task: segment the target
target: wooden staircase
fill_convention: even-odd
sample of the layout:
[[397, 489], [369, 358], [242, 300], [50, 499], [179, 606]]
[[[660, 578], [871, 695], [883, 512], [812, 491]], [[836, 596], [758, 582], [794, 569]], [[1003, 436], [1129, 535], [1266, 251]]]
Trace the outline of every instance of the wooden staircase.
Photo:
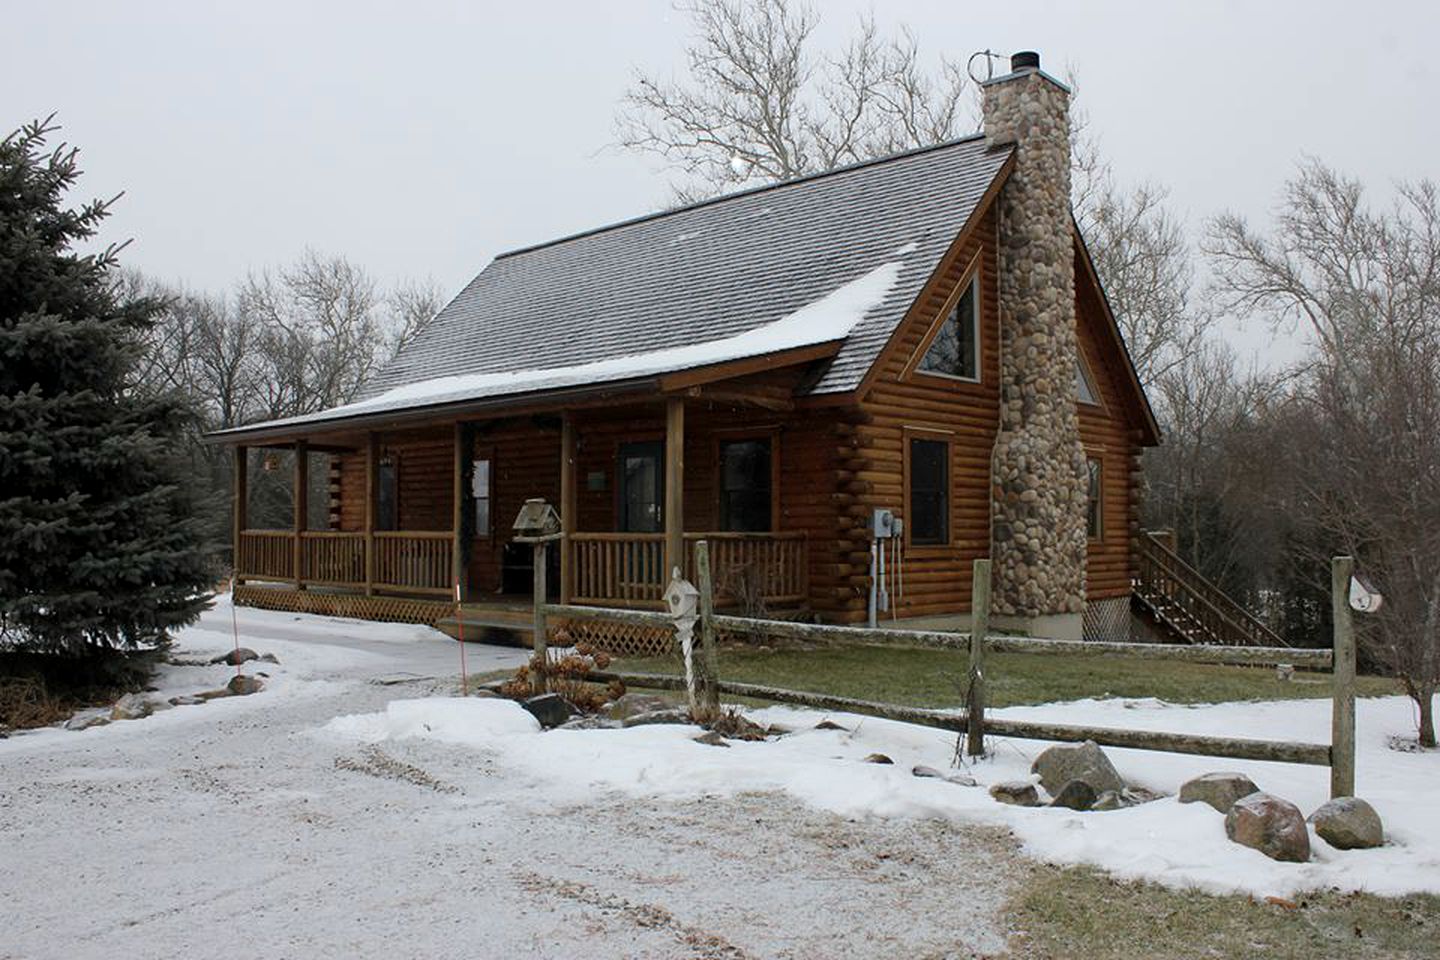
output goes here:
[[1137, 540], [1137, 574], [1132, 583], [1132, 607], [1179, 642], [1217, 645], [1282, 647], [1290, 645], [1178, 555], [1157, 533], [1143, 532]]

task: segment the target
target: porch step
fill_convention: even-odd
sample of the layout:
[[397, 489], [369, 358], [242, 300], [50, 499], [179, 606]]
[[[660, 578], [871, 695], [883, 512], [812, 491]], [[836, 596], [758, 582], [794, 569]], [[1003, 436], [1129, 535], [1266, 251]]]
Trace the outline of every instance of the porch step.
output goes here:
[[439, 620], [435, 624], [436, 629], [457, 640], [462, 638], [467, 642], [480, 642], [492, 644], [527, 647], [532, 644], [533, 633], [531, 615], [528, 611], [516, 612], [501, 610], [468, 611], [460, 618], [451, 617]]

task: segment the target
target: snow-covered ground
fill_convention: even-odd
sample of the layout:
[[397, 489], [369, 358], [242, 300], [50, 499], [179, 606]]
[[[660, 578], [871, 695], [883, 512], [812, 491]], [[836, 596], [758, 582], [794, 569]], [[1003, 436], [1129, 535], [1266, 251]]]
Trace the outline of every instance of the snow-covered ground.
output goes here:
[[[1014, 807], [996, 803], [985, 790], [912, 776], [914, 765], [944, 768], [955, 748], [952, 734], [891, 721], [778, 707], [749, 712], [751, 719], [792, 729], [794, 734], [765, 743], [733, 742], [727, 751], [692, 743], [695, 728], [650, 726], [608, 731], [560, 730], [542, 733], [528, 713], [511, 701], [416, 700], [391, 702], [383, 713], [340, 717], [325, 728], [340, 741], [387, 743], [419, 738], [467, 746], [548, 783], [552, 797], [572, 801], [599, 791], [618, 791], [649, 802], [666, 803], [751, 792], [781, 791], [816, 809], [851, 818], [935, 818], [1008, 827], [1022, 842], [1026, 853], [1051, 863], [1099, 865], [1122, 877], [1157, 880], [1175, 886], [1271, 895], [1328, 887], [1388, 894], [1440, 891], [1440, 837], [1434, 827], [1434, 799], [1440, 791], [1440, 754], [1399, 753], [1386, 747], [1388, 736], [1414, 730], [1409, 701], [1398, 697], [1359, 701], [1357, 791], [1375, 806], [1387, 826], [1388, 845], [1369, 851], [1338, 851], [1313, 834], [1310, 864], [1281, 863], [1226, 840], [1222, 815], [1203, 803], [1180, 804], [1174, 795], [1186, 779], [1215, 770], [1246, 772], [1260, 788], [1290, 800], [1308, 814], [1328, 799], [1328, 768], [1216, 759], [1132, 750], [1106, 750], [1127, 782], [1170, 796], [1132, 808], [1102, 813]], [[996, 715], [1056, 722], [1323, 742], [1329, 735], [1329, 700], [1183, 707], [1152, 700], [1093, 700], [996, 711]], [[997, 737], [992, 758], [969, 765], [967, 772], [983, 785], [1030, 778], [1030, 763], [1047, 744]], [[827, 716], [848, 730], [816, 730], [816, 721]], [[894, 765], [862, 763], [872, 753], [884, 753]]]
[[[326, 729], [336, 717], [385, 713], [392, 701], [435, 698], [436, 710], [455, 709], [458, 645], [432, 630], [240, 609], [241, 642], [282, 662], [246, 666], [272, 674], [265, 691], [77, 732], [46, 729], [0, 741], [0, 958], [338, 957], [634, 957], [639, 958], [968, 956], [1002, 950], [1006, 933], [999, 914], [1014, 885], [1014, 844], [997, 831], [936, 820], [846, 820], [779, 793], [637, 800], [626, 793], [569, 788], [502, 751], [422, 737], [374, 743]], [[181, 635], [177, 656], [199, 659], [230, 649], [230, 609], [222, 606]], [[223, 685], [232, 667], [168, 667], [163, 692], [191, 693]], [[471, 672], [516, 667], [524, 652], [471, 644], [466, 655]]]
[[[1043, 743], [995, 739], [993, 757], [968, 768], [981, 787], [913, 777], [912, 765], [947, 768], [955, 740], [942, 732], [870, 718], [830, 714], [845, 730], [815, 730], [820, 713], [773, 707], [750, 715], [795, 731], [782, 739], [720, 748], [693, 743], [693, 727], [541, 732], [521, 708], [507, 701], [455, 698], [459, 646], [429, 629], [238, 610], [242, 644], [278, 656], [265, 691], [75, 733], [51, 729], [0, 741], [0, 903], [6, 903], [0, 957], [173, 956], [594, 956], [677, 957], [969, 955], [1003, 948], [1002, 904], [1028, 868], [1015, 862], [1016, 848], [1046, 862], [1098, 864], [1122, 876], [1269, 895], [1330, 886], [1379, 892], [1440, 891], [1440, 838], [1433, 829], [1433, 798], [1440, 789], [1440, 755], [1388, 750], [1389, 736], [1413, 734], [1413, 708], [1402, 698], [1363, 700], [1359, 706], [1358, 790], [1383, 816], [1391, 843], [1379, 850], [1339, 852], [1314, 837], [1311, 864], [1280, 864], [1225, 840], [1222, 817], [1207, 806], [1166, 799], [1107, 814], [1009, 807], [990, 800], [984, 784], [1025, 777]], [[1004, 716], [1323, 742], [1328, 735], [1329, 701], [1182, 707], [1151, 701], [1109, 700], [1009, 709]], [[1173, 794], [1184, 778], [1234, 768], [1309, 812], [1326, 799], [1327, 769], [1111, 749], [1119, 771], [1132, 783]], [[182, 635], [178, 654], [198, 659], [230, 648], [230, 607], [220, 607]], [[163, 691], [188, 694], [224, 684], [232, 667], [168, 667]], [[470, 645], [466, 654], [471, 672], [516, 667], [523, 651]], [[861, 762], [874, 751], [893, 757], [893, 766]]]

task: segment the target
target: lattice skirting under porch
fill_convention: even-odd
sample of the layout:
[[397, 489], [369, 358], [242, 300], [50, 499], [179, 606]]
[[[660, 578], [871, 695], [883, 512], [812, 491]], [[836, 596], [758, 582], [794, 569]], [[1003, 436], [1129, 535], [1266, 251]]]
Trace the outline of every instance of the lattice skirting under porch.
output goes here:
[[410, 598], [322, 593], [244, 584], [236, 587], [234, 601], [238, 605], [273, 610], [334, 616], [377, 621], [421, 624], [433, 626], [441, 619], [454, 616], [454, 605], [443, 602]]
[[557, 645], [571, 645], [582, 642], [620, 657], [651, 657], [671, 655], [676, 649], [673, 629], [651, 627], [599, 619], [576, 619], [554, 623], [549, 630], [549, 643]]
[[1129, 596], [1087, 602], [1082, 625], [1083, 637], [1088, 640], [1112, 642], [1128, 642], [1134, 639], [1148, 639], [1134, 637], [1133, 620]]

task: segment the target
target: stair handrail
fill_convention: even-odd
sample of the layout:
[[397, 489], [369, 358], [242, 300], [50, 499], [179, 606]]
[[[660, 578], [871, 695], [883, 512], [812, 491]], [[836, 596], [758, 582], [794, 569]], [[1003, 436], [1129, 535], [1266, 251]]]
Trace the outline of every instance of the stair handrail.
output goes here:
[[[1283, 638], [1238, 603], [1168, 546], [1152, 531], [1144, 531], [1141, 538], [1140, 551], [1142, 559], [1148, 560], [1158, 567], [1188, 594], [1201, 603], [1234, 633], [1253, 646], [1291, 646]], [[1142, 598], [1150, 602], [1143, 592], [1137, 578], [1135, 588]], [[1221, 642], [1226, 642], [1225, 638], [1215, 638]]]

